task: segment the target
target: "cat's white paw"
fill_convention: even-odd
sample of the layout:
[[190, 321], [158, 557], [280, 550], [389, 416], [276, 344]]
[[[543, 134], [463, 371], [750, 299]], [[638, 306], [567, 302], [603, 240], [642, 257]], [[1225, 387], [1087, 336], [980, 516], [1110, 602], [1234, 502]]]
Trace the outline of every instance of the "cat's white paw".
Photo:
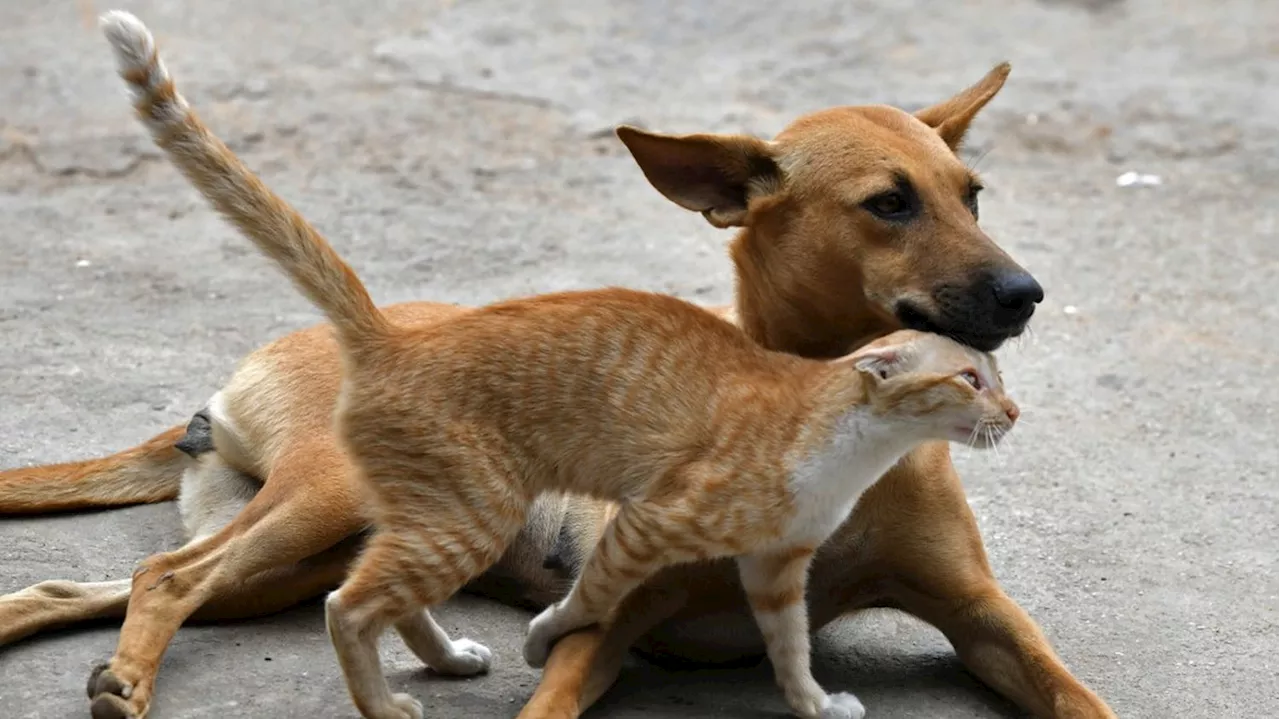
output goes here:
[[423, 705], [409, 694], [402, 693], [392, 694], [393, 709], [388, 718], [395, 717], [395, 719], [423, 719], [424, 715]]
[[431, 667], [440, 674], [463, 677], [475, 675], [488, 671], [491, 663], [492, 653], [486, 646], [465, 638], [461, 638], [451, 642], [451, 653]]
[[547, 608], [531, 621], [524, 645], [523, 654], [526, 661], [532, 668], [542, 668], [546, 662], [552, 647], [556, 640], [573, 630], [585, 625], [574, 620], [561, 604], [555, 604]]
[[865, 708], [858, 698], [850, 693], [836, 693], [828, 696], [828, 702], [822, 709], [818, 715], [820, 719], [863, 719], [866, 714]]

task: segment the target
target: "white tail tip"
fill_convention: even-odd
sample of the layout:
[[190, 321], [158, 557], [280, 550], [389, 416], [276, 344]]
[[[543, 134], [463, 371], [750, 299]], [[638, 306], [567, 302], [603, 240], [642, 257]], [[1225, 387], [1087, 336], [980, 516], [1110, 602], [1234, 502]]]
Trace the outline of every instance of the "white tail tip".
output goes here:
[[145, 25], [131, 13], [119, 10], [111, 10], [99, 17], [99, 26], [111, 45], [121, 72], [146, 71], [150, 66], [155, 53], [155, 45], [153, 37]]

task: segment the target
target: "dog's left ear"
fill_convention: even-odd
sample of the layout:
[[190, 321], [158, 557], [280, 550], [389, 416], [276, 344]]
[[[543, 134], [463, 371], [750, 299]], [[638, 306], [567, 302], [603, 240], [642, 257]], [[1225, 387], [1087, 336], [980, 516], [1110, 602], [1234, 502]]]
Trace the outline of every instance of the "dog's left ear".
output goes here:
[[982, 80], [946, 101], [916, 112], [915, 117], [935, 129], [950, 148], [954, 151], [958, 150], [973, 118], [1002, 88], [1011, 69], [1010, 63], [1004, 62], [992, 69]]
[[654, 188], [677, 205], [703, 214], [709, 223], [720, 228], [745, 225], [750, 201], [777, 192], [783, 181], [771, 143], [750, 136], [699, 134], [677, 136], [652, 133], [623, 125], [615, 131]]

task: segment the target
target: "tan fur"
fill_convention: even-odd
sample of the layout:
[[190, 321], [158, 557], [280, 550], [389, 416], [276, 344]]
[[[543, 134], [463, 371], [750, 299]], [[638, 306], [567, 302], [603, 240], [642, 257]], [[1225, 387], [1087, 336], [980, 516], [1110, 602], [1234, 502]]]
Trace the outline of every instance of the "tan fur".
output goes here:
[[183, 435], [183, 428], [175, 426], [138, 446], [101, 459], [10, 470], [0, 473], [0, 514], [33, 514], [164, 501], [178, 497], [180, 476], [184, 465], [184, 456], [173, 446]]
[[[522, 529], [534, 499], [548, 492], [570, 492], [624, 503], [603, 531], [569, 594], [532, 621], [524, 656], [539, 667], [560, 635], [606, 620], [629, 592], [666, 566], [737, 555], [742, 581], [788, 704], [799, 717], [861, 719], [865, 709], [852, 694], [828, 695], [812, 677], [804, 593], [813, 550], [847, 517], [859, 495], [912, 447], [926, 440], [978, 438], [987, 447], [1012, 426], [1018, 410], [1003, 396], [993, 358], [940, 336], [902, 330], [835, 362], [824, 363], [765, 349], [730, 324], [676, 298], [619, 289], [557, 294], [499, 303], [424, 327], [394, 325], [377, 310], [363, 284], [323, 238], [236, 160], [193, 116], [159, 62], [148, 31], [130, 16], [119, 15], [105, 24], [141, 116], [189, 179], [318, 305], [336, 328], [343, 365], [335, 421], [354, 485], [364, 492], [376, 531], [345, 582], [326, 602], [326, 624], [355, 705], [367, 719], [421, 719], [423, 706], [409, 695], [391, 693], [378, 656], [378, 637], [392, 625], [415, 654], [438, 672], [467, 675], [488, 669], [489, 650], [468, 640], [451, 641], [427, 612], [496, 564]], [[232, 416], [220, 395], [210, 405], [214, 445], [232, 447], [245, 472], [255, 470], [243, 451], [254, 435]], [[115, 667], [96, 676], [95, 685], [119, 679]]]
[[[231, 384], [247, 372], [257, 378], [240, 392], [223, 391], [224, 405], [242, 426], [262, 427], [264, 444], [243, 446], [265, 486], [232, 523], [197, 546], [151, 557], [142, 564], [116, 656], [89, 689], [100, 716], [141, 716], [149, 705], [156, 669], [171, 636], [192, 611], [208, 618], [250, 616], [286, 607], [336, 585], [350, 555], [342, 541], [364, 526], [362, 503], [345, 482], [346, 460], [324, 419], [334, 412], [340, 366], [329, 328], [315, 327], [280, 338], [246, 359]], [[847, 219], [846, 208], [830, 201], [837, 188], [881, 173], [867, 158], [885, 144], [914, 176], [961, 164], [912, 125], [907, 114], [887, 108], [840, 108], [799, 119], [779, 138], [817, 158], [841, 149], [814, 172], [795, 174], [805, 161], [799, 152], [783, 164], [787, 206], [807, 220], [798, 225], [758, 212], [732, 246], [739, 295], [736, 308], [716, 308], [769, 348], [830, 357], [901, 326], [890, 302], [896, 288], [932, 300], [932, 288], [962, 283], [1007, 260], [963, 212], [954, 188], [930, 188], [923, 201], [947, 220], [899, 245], [885, 245], [881, 226]], [[865, 606], [896, 606], [942, 628], [971, 672], [1036, 716], [1111, 717], [1110, 709], [1066, 670], [1032, 620], [1001, 591], [992, 574], [945, 443], [917, 449], [863, 496], [850, 520], [815, 555], [809, 597], [811, 627], [818, 627]], [[665, 571], [629, 596], [610, 627], [574, 633], [558, 643], [524, 717], [572, 717], [595, 701], [612, 683], [629, 645], [694, 661], [727, 661], [762, 650], [702, 634], [704, 626], [751, 619], [732, 563], [719, 562], [693, 570], [680, 567]], [[592, 546], [617, 508], [606, 501], [574, 499], [541, 502], [532, 509], [523, 532], [501, 563], [475, 584], [502, 601], [544, 605], [563, 593], [569, 584], [563, 574], [541, 568], [542, 557], [564, 534], [572, 551]], [[0, 643], [54, 626], [99, 616], [123, 616], [126, 596], [104, 612], [96, 596], [59, 584], [50, 592], [24, 592], [0, 598], [0, 628], [22, 627], [16, 634], [0, 634]], [[170, 492], [115, 495], [118, 502], [155, 501], [172, 496], [183, 471], [163, 436], [130, 452], [129, 466]], [[950, 117], [971, 118], [999, 89], [1008, 70], [1003, 65], [969, 91], [916, 115], [938, 127]], [[55, 511], [59, 472], [46, 473], [16, 469], [36, 499], [30, 511]], [[397, 323], [426, 325], [462, 310], [446, 304], [416, 303], [387, 309]], [[97, 503], [94, 484], [111, 480], [114, 465], [113, 458], [77, 463], [83, 504]], [[722, 135], [728, 145], [763, 141]], [[953, 124], [952, 146], [962, 136], [965, 122]], [[875, 125], [888, 116], [899, 120], [889, 128]], [[1015, 322], [1004, 330], [1009, 337], [1021, 327]], [[12, 469], [0, 481], [16, 479]]]
[[[499, 303], [424, 328], [394, 325], [377, 309], [364, 286], [324, 239], [235, 159], [193, 116], [160, 63], [148, 31], [129, 15], [108, 16], [105, 25], [142, 117], [188, 178], [322, 309], [336, 329], [343, 366], [335, 422], [355, 486], [364, 492], [376, 531], [345, 582], [326, 602], [326, 623], [353, 701], [367, 719], [422, 719], [422, 705], [407, 694], [391, 694], [378, 655], [379, 636], [392, 625], [415, 654], [438, 672], [467, 676], [489, 668], [489, 649], [468, 640], [452, 641], [427, 612], [497, 563], [521, 530], [534, 499], [548, 492], [570, 492], [624, 503], [604, 530], [568, 596], [531, 622], [524, 657], [539, 667], [560, 635], [606, 620], [629, 592], [666, 566], [736, 556], [743, 584], [787, 702], [796, 715], [812, 719], [862, 719], [865, 709], [853, 694], [828, 695], [812, 677], [805, 590], [811, 555], [851, 511], [858, 497], [913, 446], [931, 439], [977, 440], [988, 447], [1013, 425], [1018, 410], [1003, 396], [993, 358], [941, 336], [903, 330], [826, 364], [763, 348], [730, 324], [676, 298], [619, 289], [557, 294]], [[218, 396], [209, 407], [214, 445], [231, 447], [247, 472], [246, 432]], [[93, 683], [118, 680], [119, 672], [103, 670]]]

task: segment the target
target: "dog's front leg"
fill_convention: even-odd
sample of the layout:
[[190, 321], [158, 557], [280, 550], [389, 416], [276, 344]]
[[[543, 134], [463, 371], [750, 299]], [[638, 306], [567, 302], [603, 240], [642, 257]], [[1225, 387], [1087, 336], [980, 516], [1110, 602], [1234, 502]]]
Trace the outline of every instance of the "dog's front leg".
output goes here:
[[[929, 444], [913, 452], [865, 495], [852, 520], [868, 528], [867, 562], [879, 566], [883, 592], [891, 603], [934, 625], [945, 634], [968, 669], [994, 689], [1035, 716], [1058, 719], [1114, 719], [1115, 714], [1063, 665], [1034, 621], [1005, 594], [993, 577], [973, 514], [967, 504], [946, 444]], [[928, 522], [910, 520], [927, 516]]]
[[604, 626], [594, 626], [571, 633], [554, 644], [535, 692], [516, 719], [575, 719], [601, 697], [616, 681], [625, 658], [632, 645], [657, 625], [673, 616], [685, 606], [688, 596], [679, 572], [669, 570], [661, 573], [628, 595], [615, 613], [613, 621]]
[[17, 592], [0, 596], [0, 647], [42, 631], [95, 619], [119, 617], [124, 615], [130, 592], [131, 581], [124, 579], [104, 582], [77, 582], [57, 580], [44, 581]]
[[902, 602], [905, 608], [939, 628], [948, 638], [965, 666], [987, 684], [1035, 716], [1050, 719], [1115, 719], [1116, 715], [1101, 699], [1070, 673], [1051, 647], [1034, 621], [992, 581], [983, 588], [975, 586], [962, 595], [951, 596], [943, 601], [922, 597]]

